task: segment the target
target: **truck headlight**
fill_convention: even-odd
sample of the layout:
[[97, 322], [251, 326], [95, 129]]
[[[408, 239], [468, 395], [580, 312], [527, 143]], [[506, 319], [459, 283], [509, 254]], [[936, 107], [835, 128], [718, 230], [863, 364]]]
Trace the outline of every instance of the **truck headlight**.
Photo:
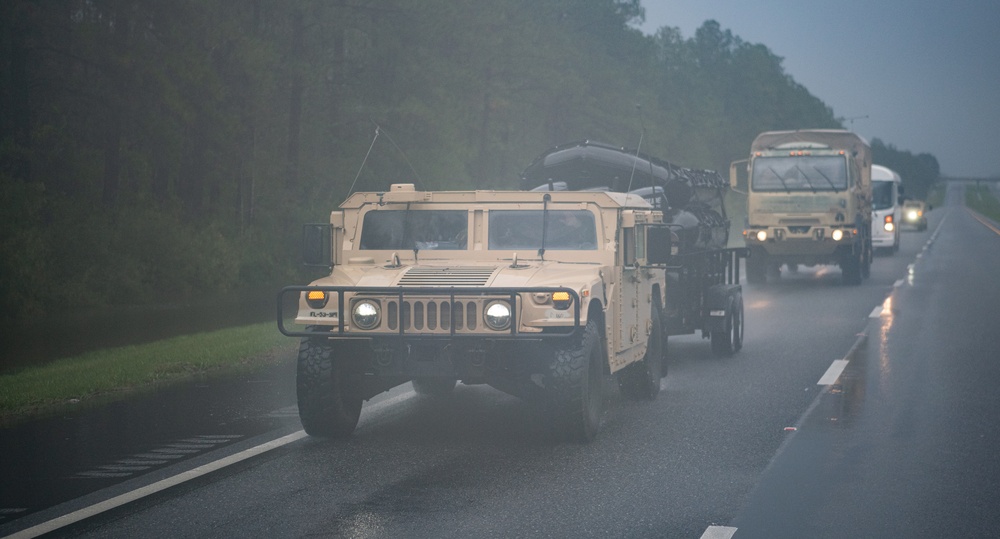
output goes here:
[[909, 210], [907, 214], [907, 218], [912, 221], [914, 221], [918, 219], [919, 215], [919, 213], [915, 210]]
[[367, 330], [372, 329], [377, 326], [380, 320], [380, 312], [378, 304], [371, 300], [363, 300], [355, 303], [352, 310], [352, 320], [357, 327]]
[[835, 241], [839, 241], [844, 238], [844, 233], [842, 230], [838, 229], [834, 229], [831, 234], [832, 239]]
[[756, 239], [761, 242], [767, 241], [766, 240], [768, 236], [766, 231], [765, 230], [761, 230], [756, 233]]
[[511, 318], [511, 311], [510, 307], [506, 302], [500, 301], [495, 301], [487, 305], [484, 311], [484, 321], [487, 326], [494, 330], [504, 330], [510, 328]]

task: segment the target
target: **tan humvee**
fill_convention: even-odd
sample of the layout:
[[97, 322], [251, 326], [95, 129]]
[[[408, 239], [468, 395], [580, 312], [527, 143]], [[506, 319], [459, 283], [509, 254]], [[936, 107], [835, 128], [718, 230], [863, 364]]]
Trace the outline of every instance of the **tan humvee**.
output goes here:
[[303, 427], [312, 436], [345, 437], [355, 429], [363, 400], [410, 380], [420, 394], [450, 393], [458, 380], [468, 384], [484, 383], [543, 406], [560, 438], [591, 440], [601, 425], [602, 380], [616, 374], [624, 394], [640, 399], [655, 399], [663, 370], [664, 340], [662, 318], [666, 265], [671, 255], [672, 233], [662, 222], [662, 214], [639, 196], [608, 192], [564, 191], [553, 192], [489, 191], [420, 192], [411, 184], [396, 184], [387, 192], [354, 193], [333, 213], [329, 224], [306, 227], [307, 259], [332, 266], [331, 274], [306, 286], [285, 288], [281, 294], [296, 293], [300, 299], [294, 328], [286, 328], [279, 311], [279, 327], [286, 335], [303, 337], [298, 363], [298, 404]]

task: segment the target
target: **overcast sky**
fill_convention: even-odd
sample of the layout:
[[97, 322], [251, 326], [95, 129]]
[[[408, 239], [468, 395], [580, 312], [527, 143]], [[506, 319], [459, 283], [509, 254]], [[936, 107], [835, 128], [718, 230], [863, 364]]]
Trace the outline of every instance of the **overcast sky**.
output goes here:
[[944, 175], [964, 177], [1000, 177], [1000, 0], [954, 0], [933, 2], [926, 0], [844, 0], [820, 2], [813, 0], [641, 0], [647, 12], [643, 32], [651, 34], [663, 26], [678, 27], [685, 38], [691, 38], [704, 21], [712, 18], [746, 42], [763, 44], [782, 59], [785, 72], [833, 109], [835, 117], [849, 119], [843, 124], [868, 139], [877, 138], [901, 150], [935, 155]]

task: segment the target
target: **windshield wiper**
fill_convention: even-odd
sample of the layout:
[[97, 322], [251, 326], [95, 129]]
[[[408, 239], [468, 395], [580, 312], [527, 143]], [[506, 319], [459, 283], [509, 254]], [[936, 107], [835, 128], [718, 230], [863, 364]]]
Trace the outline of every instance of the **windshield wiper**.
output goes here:
[[814, 166], [813, 169], [820, 175], [829, 183], [831, 188], [835, 192], [839, 192], [840, 190], [832, 181], [829, 177], [824, 174], [821, 170]]
[[786, 191], [786, 194], [791, 194], [791, 190], [781, 175], [777, 171], [773, 169], [773, 167], [768, 166], [768, 170], [769, 170], [773, 173], [775, 177], [779, 179], [783, 186]]

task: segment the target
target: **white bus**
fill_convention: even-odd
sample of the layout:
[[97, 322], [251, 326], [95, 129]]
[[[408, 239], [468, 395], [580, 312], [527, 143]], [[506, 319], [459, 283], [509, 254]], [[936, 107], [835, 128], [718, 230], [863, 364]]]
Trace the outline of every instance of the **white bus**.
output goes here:
[[900, 226], [902, 222], [901, 196], [902, 192], [902, 180], [899, 174], [885, 166], [872, 165], [872, 174], [873, 215], [872, 226], [872, 246], [876, 250], [891, 254], [895, 253], [899, 249], [900, 241]]

